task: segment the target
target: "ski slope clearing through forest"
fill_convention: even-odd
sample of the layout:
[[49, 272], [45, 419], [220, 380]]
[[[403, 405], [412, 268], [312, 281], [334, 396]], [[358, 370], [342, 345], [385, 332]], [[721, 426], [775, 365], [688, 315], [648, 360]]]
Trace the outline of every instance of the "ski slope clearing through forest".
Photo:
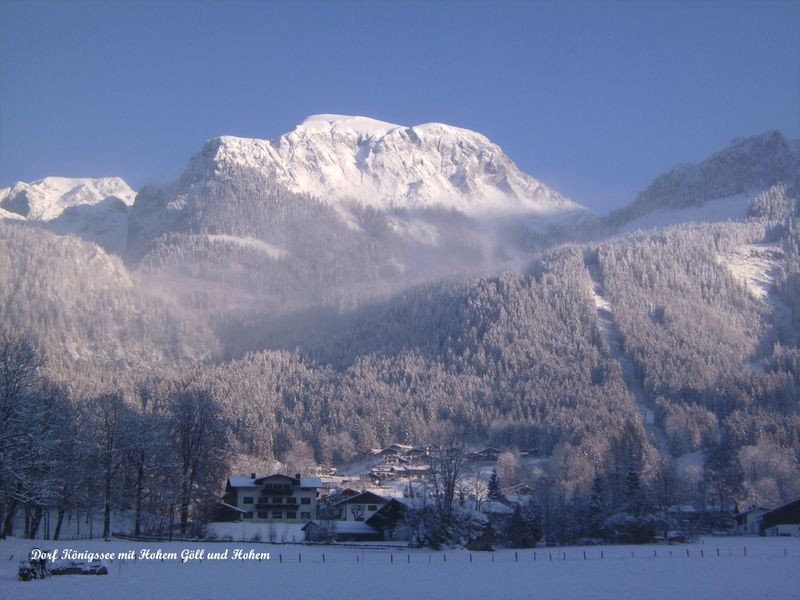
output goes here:
[[[110, 598], [125, 600], [149, 598], [194, 599], [282, 597], [287, 600], [328, 600], [354, 595], [365, 598], [398, 599], [557, 599], [672, 600], [679, 598], [713, 600], [795, 600], [800, 582], [800, 540], [793, 538], [704, 538], [697, 544], [550, 548], [471, 553], [462, 549], [436, 552], [425, 549], [183, 542], [143, 543], [116, 541], [52, 542], [42, 547], [106, 553], [146, 549], [177, 553], [178, 559], [109, 561], [109, 576], [70, 575], [29, 582], [16, 581], [17, 558], [37, 545], [32, 541], [11, 539], [0, 542], [0, 597], [21, 600], [48, 598], [91, 600]], [[180, 562], [181, 551], [201, 549], [233, 555], [235, 549], [270, 555], [270, 559], [233, 560], [229, 559]]]
[[639, 408], [648, 437], [656, 446], [664, 456], [670, 456], [669, 449], [665, 433], [655, 424], [655, 413], [648, 401], [648, 397], [636, 372], [634, 362], [624, 349], [624, 339], [614, 317], [612, 306], [606, 298], [597, 253], [593, 252], [585, 257], [586, 270], [591, 286], [591, 293], [596, 312], [598, 327], [604, 338], [609, 348], [609, 356], [619, 363], [624, 381], [631, 395]]

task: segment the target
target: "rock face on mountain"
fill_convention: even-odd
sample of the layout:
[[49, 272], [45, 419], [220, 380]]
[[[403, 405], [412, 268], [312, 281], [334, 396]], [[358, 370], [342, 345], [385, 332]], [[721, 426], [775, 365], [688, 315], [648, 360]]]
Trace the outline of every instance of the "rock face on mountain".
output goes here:
[[47, 177], [31, 183], [19, 182], [10, 188], [0, 189], [0, 219], [42, 227], [59, 234], [71, 234], [96, 243], [113, 253], [121, 253], [126, 244], [128, 211], [134, 202], [136, 194], [125, 181], [118, 177], [97, 178], [79, 178]]
[[310, 196], [331, 207], [346, 221], [352, 206], [388, 213], [399, 211], [455, 211], [473, 219], [495, 219], [519, 218], [534, 230], [545, 231], [554, 224], [567, 227], [590, 214], [588, 210], [522, 172], [498, 147], [482, 135], [468, 130], [437, 123], [406, 127], [368, 118], [334, 115], [317, 115], [308, 118], [292, 131], [272, 140], [249, 139], [224, 136], [210, 140], [198, 155], [194, 156], [180, 180], [163, 188], [145, 190], [136, 203], [129, 232], [134, 246], [142, 240], [170, 230], [176, 221], [186, 222], [186, 214], [198, 210], [194, 200], [210, 185], [254, 174], [275, 189], [294, 194]]
[[57, 218], [68, 208], [84, 205], [95, 205], [111, 197], [117, 198], [127, 206], [133, 205], [136, 193], [120, 177], [110, 177], [93, 179], [86, 178], [47, 177], [31, 183], [19, 182], [10, 188], [0, 190], [0, 208], [20, 215], [29, 220], [50, 221]]
[[269, 141], [224, 136], [210, 140], [199, 155], [193, 158], [185, 176], [193, 181], [215, 177], [237, 167], [248, 167], [258, 170], [289, 191], [309, 194], [331, 203], [344, 199], [353, 199], [364, 205], [382, 210], [432, 208], [454, 209], [469, 215], [520, 213], [554, 213], [582, 210], [580, 206], [522, 172], [498, 147], [481, 134], [468, 130], [437, 123], [406, 127], [363, 117], [351, 117], [336, 115], [316, 115], [308, 118], [291, 132]]
[[[700, 163], [678, 165], [655, 179], [629, 206], [611, 214], [607, 220], [613, 227], [622, 227], [644, 218], [641, 224], [647, 226], [693, 220], [723, 220], [746, 217], [748, 203], [752, 198], [776, 184], [793, 180], [800, 176], [800, 157], [797, 150], [797, 143], [789, 141], [777, 130], [760, 135], [735, 139], [725, 148]], [[696, 210], [711, 203], [715, 204], [705, 211]], [[680, 211], [687, 212], [681, 218]]]

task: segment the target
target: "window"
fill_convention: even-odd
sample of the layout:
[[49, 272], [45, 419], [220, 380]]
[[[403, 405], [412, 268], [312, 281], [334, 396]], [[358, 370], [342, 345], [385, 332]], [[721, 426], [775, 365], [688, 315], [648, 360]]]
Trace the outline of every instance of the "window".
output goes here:
[[253, 504], [254, 502], [254, 497], [248, 496], [247, 496], [243, 498], [243, 503], [246, 504]]
[[306, 520], [310, 520], [310, 512], [301, 512], [301, 519]]
[[272, 514], [272, 518], [275, 519], [282, 519], [282, 517], [283, 513], [280, 511], [273, 511]]
[[294, 497], [288, 497], [287, 500], [287, 504], [292, 504], [296, 505], [297, 503], [297, 499]]
[[282, 504], [283, 502], [283, 498], [281, 497], [273, 497], [272, 499], [272, 503], [275, 504]]
[[243, 516], [244, 519], [252, 519], [253, 517], [253, 512], [245, 512]]
[[377, 505], [368, 505], [367, 508], [370, 511], [376, 511], [377, 509]]
[[308, 497], [305, 497], [301, 498], [301, 504], [306, 505], [310, 505], [311, 501], [312, 500]]
[[264, 511], [259, 511], [258, 514], [258, 518], [261, 519], [267, 519], [268, 517], [268, 512]]
[[297, 518], [297, 513], [294, 511], [288, 511], [286, 517], [288, 519], [292, 520]]

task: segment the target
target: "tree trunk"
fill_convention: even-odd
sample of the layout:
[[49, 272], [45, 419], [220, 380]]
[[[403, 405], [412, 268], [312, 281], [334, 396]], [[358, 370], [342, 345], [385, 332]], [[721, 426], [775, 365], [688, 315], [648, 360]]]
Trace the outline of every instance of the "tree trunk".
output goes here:
[[189, 504], [188, 498], [188, 494], [182, 494], [181, 504], [180, 509], [180, 526], [181, 536], [185, 535], [188, 524]]
[[30, 518], [29, 535], [29, 539], [35, 539], [36, 536], [43, 517], [43, 508], [40, 506], [36, 506], [32, 513]]
[[2, 529], [2, 537], [5, 538], [9, 536], [13, 535], [13, 531], [14, 519], [18, 503], [17, 499], [12, 501], [6, 513], [5, 518]]
[[172, 540], [174, 524], [174, 514], [175, 508], [174, 503], [170, 503], [169, 528], [168, 534], [169, 538], [170, 543]]
[[141, 522], [143, 497], [143, 489], [144, 471], [143, 462], [140, 462], [137, 470], [136, 494], [135, 511], [135, 522], [134, 535], [140, 535], [141, 527]]
[[103, 532], [103, 536], [106, 541], [110, 540], [111, 501], [111, 476], [107, 473], [105, 478], [104, 487], [104, 511]]
[[60, 534], [65, 513], [65, 509], [63, 506], [59, 506], [57, 513], [57, 522], [56, 527], [53, 538], [54, 541], [59, 540]]

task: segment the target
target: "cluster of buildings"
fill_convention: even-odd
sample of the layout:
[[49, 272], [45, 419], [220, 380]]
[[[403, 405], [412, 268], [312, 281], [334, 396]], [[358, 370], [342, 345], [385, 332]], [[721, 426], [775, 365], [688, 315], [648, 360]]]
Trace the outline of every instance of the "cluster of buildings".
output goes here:
[[[261, 477], [251, 473], [251, 477], [229, 477], [224, 497], [217, 510], [215, 521], [301, 524], [308, 540], [317, 539], [329, 534], [339, 540], [357, 541], [391, 539], [395, 529], [411, 502], [400, 498], [387, 498], [369, 491], [358, 492], [348, 488], [337, 495], [337, 502], [325, 507], [327, 512], [334, 512], [325, 519], [319, 519], [320, 503], [328, 491], [319, 477], [303, 477], [299, 474], [292, 476], [277, 474]], [[334, 530], [330, 532], [331, 522], [335, 522]]]
[[[371, 451], [375, 462], [365, 477], [338, 477], [333, 470], [313, 476], [275, 474], [259, 477], [253, 472], [250, 477], [232, 476], [228, 479], [224, 497], [218, 506], [215, 521], [226, 523], [289, 524], [301, 526], [306, 540], [364, 541], [394, 539], [398, 526], [408, 509], [425, 502], [424, 482], [430, 474], [431, 459], [437, 450], [435, 446], [421, 448], [399, 443]], [[738, 513], [733, 506], [724, 510], [729, 515], [734, 512], [736, 533], [741, 535], [800, 536], [800, 499], [776, 508], [754, 507]], [[487, 514], [514, 512], [508, 504], [527, 502], [534, 492], [528, 485], [522, 483], [502, 489], [507, 504], [462, 497], [458, 500], [467, 508]], [[464, 455], [465, 462], [485, 465], [496, 462], [501, 452], [493, 447]], [[670, 514], [677, 523], [690, 522], [695, 507], [671, 507]], [[348, 484], [361, 489], [351, 489]]]

